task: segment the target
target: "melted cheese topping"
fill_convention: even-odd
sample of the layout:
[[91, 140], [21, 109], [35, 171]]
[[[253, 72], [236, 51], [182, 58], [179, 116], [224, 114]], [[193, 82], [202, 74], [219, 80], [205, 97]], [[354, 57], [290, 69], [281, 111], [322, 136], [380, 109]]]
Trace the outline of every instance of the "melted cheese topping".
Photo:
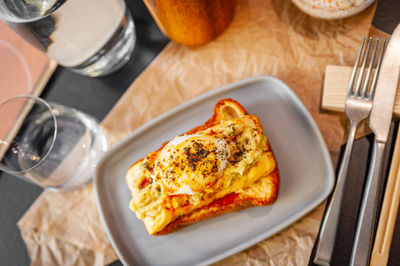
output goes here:
[[142, 162], [133, 165], [129, 170], [127, 176], [128, 185], [131, 189], [133, 197], [130, 206], [139, 218], [144, 220], [147, 230], [151, 234], [161, 230], [173, 220], [196, 209], [209, 204], [214, 200], [234, 192], [245, 189], [255, 183], [261, 177], [265, 176], [273, 171], [276, 165], [272, 153], [269, 149], [267, 140], [262, 128], [258, 128], [259, 122], [255, 116], [246, 115], [242, 117], [233, 119], [199, 132], [194, 135], [188, 135], [178, 136], [168, 143], [159, 151], [150, 153]]

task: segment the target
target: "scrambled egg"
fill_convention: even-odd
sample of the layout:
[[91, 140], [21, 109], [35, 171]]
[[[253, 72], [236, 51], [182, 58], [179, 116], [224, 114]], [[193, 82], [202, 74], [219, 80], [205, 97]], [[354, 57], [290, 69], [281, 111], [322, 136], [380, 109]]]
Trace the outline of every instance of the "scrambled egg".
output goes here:
[[213, 201], [229, 194], [249, 187], [256, 182], [259, 178], [269, 174], [275, 169], [276, 165], [265, 135], [256, 116], [246, 115], [239, 118], [229, 120], [191, 135], [178, 136], [164, 146], [161, 150], [153, 152], [140, 161], [134, 164], [129, 170], [127, 176], [127, 182], [133, 197], [129, 206], [135, 212], [138, 218], [143, 220], [149, 233], [153, 234], [161, 230], [167, 225], [178, 217], [189, 213], [194, 210], [207, 205]]

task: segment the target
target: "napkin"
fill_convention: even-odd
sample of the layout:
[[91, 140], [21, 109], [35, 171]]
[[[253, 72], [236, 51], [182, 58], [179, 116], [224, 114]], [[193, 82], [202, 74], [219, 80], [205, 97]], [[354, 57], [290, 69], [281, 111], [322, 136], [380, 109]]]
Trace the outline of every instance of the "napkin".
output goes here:
[[[130, 86], [102, 123], [111, 146], [145, 123], [184, 102], [227, 83], [257, 75], [273, 75], [283, 80], [300, 98], [313, 116], [319, 127], [335, 163], [343, 138], [344, 115], [320, 111], [321, 89], [325, 65], [330, 64], [350, 65], [354, 60], [363, 35], [368, 34], [374, 9], [374, 5], [357, 16], [348, 19], [335, 21], [323, 21], [311, 18], [301, 12], [289, 0], [239, 0], [234, 18], [228, 29], [215, 40], [203, 46], [192, 48], [170, 43]], [[66, 194], [45, 191], [25, 214], [18, 224], [20, 228], [33, 264], [44, 264], [48, 265], [63, 264], [75, 265], [92, 264], [97, 265], [106, 264], [117, 258], [108, 240], [96, 209], [92, 185], [81, 190]], [[275, 265], [307, 264], [308, 260], [318, 229], [324, 206], [320, 206], [304, 218], [276, 235], [222, 261], [217, 265], [230, 265], [234, 263], [268, 264]]]
[[[359, 139], [354, 142], [353, 150], [349, 167], [341, 210], [341, 214], [339, 219], [339, 223], [337, 237], [331, 263], [332, 266], [339, 265], [347, 265], [349, 264], [358, 216], [358, 211], [361, 201], [364, 181], [368, 173], [368, 169], [371, 158], [372, 148], [374, 137], [373, 133]], [[382, 166], [383, 172], [386, 176], [388, 175], [391, 156], [395, 140], [394, 132], [397, 132], [398, 124], [392, 123], [389, 134]], [[309, 265], [317, 265], [313, 263], [316, 245], [314, 246], [310, 258]], [[384, 186], [381, 186], [380, 195], [383, 196], [383, 190]], [[398, 246], [397, 250], [400, 250], [400, 245], [393, 242], [394, 245]], [[341, 156], [344, 151], [345, 147], [342, 145]], [[379, 208], [377, 213], [380, 213]], [[339, 165], [337, 171], [339, 171]]]

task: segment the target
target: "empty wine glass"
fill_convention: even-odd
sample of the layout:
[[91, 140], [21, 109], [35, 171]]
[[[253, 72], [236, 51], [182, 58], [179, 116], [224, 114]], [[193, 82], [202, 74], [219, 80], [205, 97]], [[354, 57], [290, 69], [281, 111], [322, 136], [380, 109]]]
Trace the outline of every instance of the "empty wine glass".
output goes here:
[[67, 191], [79, 188], [88, 183], [92, 178], [97, 161], [107, 148], [106, 139], [95, 119], [75, 109], [52, 103], [48, 103], [40, 98], [27, 95], [22, 95], [9, 99], [0, 105], [0, 169], [8, 173], [52, 190]]

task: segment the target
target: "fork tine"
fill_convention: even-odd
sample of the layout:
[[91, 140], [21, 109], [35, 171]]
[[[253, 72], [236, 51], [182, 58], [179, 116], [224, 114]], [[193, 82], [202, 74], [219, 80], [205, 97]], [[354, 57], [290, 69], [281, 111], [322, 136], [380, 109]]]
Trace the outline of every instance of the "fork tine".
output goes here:
[[365, 70], [365, 68], [369, 52], [369, 50], [371, 45], [372, 37], [370, 37], [368, 43], [367, 48], [365, 52], [363, 61], [362, 66], [358, 75], [358, 79], [356, 85], [354, 95], [357, 96], [359, 95], [360, 90], [362, 83]]
[[361, 96], [363, 98], [366, 96], [367, 90], [369, 83], [372, 70], [372, 68], [374, 64], [377, 48], [379, 44], [379, 40], [377, 37], [375, 45], [370, 62], [370, 63], [366, 77], [364, 83]]
[[358, 67], [362, 54], [363, 48], [365, 43], [366, 37], [363, 38], [363, 39], [359, 53], [354, 66], [352, 72], [348, 86], [348, 95], [351, 95], [352, 93], [353, 88], [355, 80], [356, 72], [357, 74]]
[[378, 61], [376, 69], [371, 86], [370, 93], [368, 98], [371, 99], [373, 97], [377, 82], [377, 80], [380, 70], [382, 60], [384, 52], [386, 45], [386, 39], [384, 39], [383, 44]]

